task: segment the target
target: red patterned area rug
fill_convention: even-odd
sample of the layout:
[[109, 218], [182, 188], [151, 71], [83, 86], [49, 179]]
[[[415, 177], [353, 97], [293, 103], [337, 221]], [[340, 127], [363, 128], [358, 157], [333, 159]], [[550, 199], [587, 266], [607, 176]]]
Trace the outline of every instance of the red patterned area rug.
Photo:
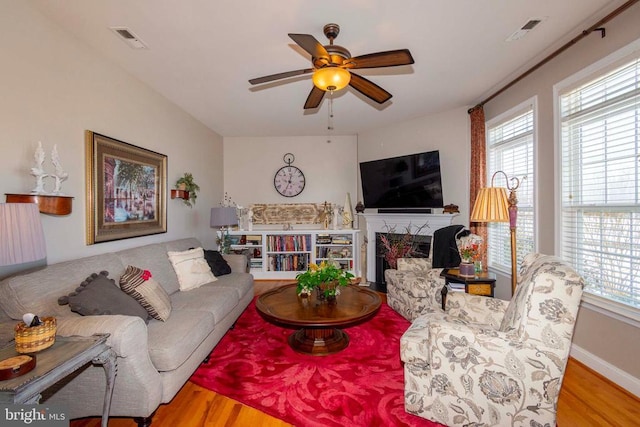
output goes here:
[[191, 378], [192, 382], [297, 426], [363, 426], [438, 426], [440, 425], [404, 412], [403, 370], [399, 354], [399, 339], [410, 323], [384, 304], [372, 320], [345, 330], [350, 338], [350, 345], [341, 352], [326, 356], [309, 356], [297, 353], [288, 346], [287, 339], [293, 330], [279, 327], [265, 321], [255, 309], [255, 299], [239, 318], [234, 329], [229, 331], [213, 351], [209, 362], [202, 365]]

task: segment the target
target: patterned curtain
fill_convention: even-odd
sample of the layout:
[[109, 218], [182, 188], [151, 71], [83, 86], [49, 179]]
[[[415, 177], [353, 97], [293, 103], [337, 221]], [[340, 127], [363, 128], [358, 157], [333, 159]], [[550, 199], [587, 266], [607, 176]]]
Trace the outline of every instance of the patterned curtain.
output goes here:
[[[483, 107], [480, 105], [469, 110], [471, 125], [471, 154], [470, 177], [470, 214], [473, 209], [476, 197], [480, 189], [486, 186], [486, 152], [485, 129], [485, 119]], [[487, 227], [486, 223], [470, 223], [470, 231], [482, 237], [484, 242], [480, 257], [484, 269], [486, 272], [487, 264], [487, 253], [486, 249], [487, 237]]]

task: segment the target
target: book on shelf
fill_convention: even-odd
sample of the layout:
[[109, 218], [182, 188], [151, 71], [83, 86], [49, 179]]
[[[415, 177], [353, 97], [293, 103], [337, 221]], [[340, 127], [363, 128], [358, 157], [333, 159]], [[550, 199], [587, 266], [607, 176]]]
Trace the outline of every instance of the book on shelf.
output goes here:
[[304, 271], [307, 269], [309, 262], [309, 254], [270, 254], [268, 257], [268, 271]]
[[328, 244], [332, 243], [332, 239], [330, 235], [326, 234], [318, 234], [316, 237], [316, 244]]
[[341, 244], [350, 245], [352, 244], [352, 240], [350, 236], [345, 236], [339, 235], [341, 236], [333, 236], [331, 240], [332, 245], [333, 244]]
[[450, 282], [447, 286], [449, 291], [458, 292], [465, 292], [465, 284], [463, 283]]
[[287, 252], [296, 251], [309, 251], [311, 247], [311, 235], [268, 235], [268, 250], [271, 251]]

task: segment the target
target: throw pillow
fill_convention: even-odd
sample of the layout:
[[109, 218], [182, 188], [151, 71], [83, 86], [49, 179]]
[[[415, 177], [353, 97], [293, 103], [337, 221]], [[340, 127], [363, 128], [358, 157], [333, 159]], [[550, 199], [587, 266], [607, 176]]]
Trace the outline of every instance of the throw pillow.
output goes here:
[[217, 280], [211, 271], [209, 266], [204, 258], [204, 250], [200, 247], [181, 252], [168, 251], [168, 256], [172, 264], [178, 278], [180, 290], [185, 291], [197, 288], [207, 283], [212, 282]]
[[211, 250], [204, 250], [204, 257], [210, 267], [213, 274], [217, 277], [231, 273], [231, 268], [227, 262], [219, 251]]
[[116, 284], [113, 279], [108, 279], [108, 271], [102, 271], [98, 274], [94, 273], [85, 279], [75, 291], [58, 299], [58, 304], [63, 305], [68, 304], [71, 310], [82, 315], [123, 315], [138, 316], [147, 322], [148, 316], [147, 311], [132, 297], [123, 292]]
[[166, 321], [171, 313], [171, 304], [169, 296], [162, 286], [152, 278], [150, 272], [133, 266], [128, 266], [126, 270], [119, 280], [120, 288], [126, 293], [134, 298], [144, 307], [150, 316], [157, 320]]

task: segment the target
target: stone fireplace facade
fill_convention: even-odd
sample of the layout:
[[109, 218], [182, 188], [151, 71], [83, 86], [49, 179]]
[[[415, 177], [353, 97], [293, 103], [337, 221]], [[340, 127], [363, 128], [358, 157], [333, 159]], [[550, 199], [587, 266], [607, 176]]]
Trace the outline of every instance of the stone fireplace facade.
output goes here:
[[397, 234], [405, 233], [407, 229], [411, 232], [419, 236], [429, 236], [429, 245], [434, 231], [447, 226], [452, 225], [453, 221], [459, 214], [425, 214], [403, 213], [384, 214], [378, 213], [365, 213], [359, 214], [366, 220], [366, 279], [370, 282], [382, 283], [384, 279], [378, 275], [383, 275], [384, 271], [383, 267], [378, 266], [378, 255], [376, 244], [377, 234], [383, 233], [387, 233], [393, 228]]

